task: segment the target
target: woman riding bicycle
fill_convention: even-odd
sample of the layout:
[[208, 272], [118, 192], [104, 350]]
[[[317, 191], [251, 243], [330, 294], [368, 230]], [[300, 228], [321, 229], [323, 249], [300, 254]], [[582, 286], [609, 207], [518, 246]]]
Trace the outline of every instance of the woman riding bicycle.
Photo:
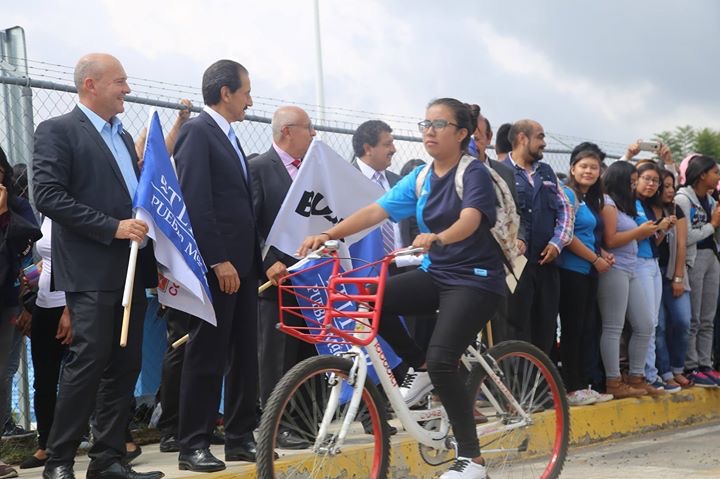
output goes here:
[[[426, 151], [434, 159], [420, 189], [416, 185], [422, 166], [406, 176], [374, 203], [363, 208], [322, 234], [306, 238], [297, 253], [303, 255], [328, 240], [343, 238], [388, 220], [398, 221], [416, 214], [421, 233], [413, 240], [413, 246], [425, 249], [428, 253], [420, 268], [387, 278], [379, 333], [415, 371], [427, 368], [427, 372], [412, 376], [417, 382], [428, 375], [447, 413], [458, 444], [458, 456], [455, 463], [441, 478], [486, 478], [484, 460], [481, 456], [473, 412], [473, 403], [457, 367], [462, 353], [494, 314], [506, 290], [504, 269], [500, 249], [489, 232], [496, 219], [496, 198], [490, 173], [482, 163], [475, 161], [469, 163], [462, 176], [463, 192], [461, 199], [456, 190], [455, 177], [460, 158], [464, 155], [474, 129], [469, 109], [456, 99], [444, 98], [429, 103], [426, 112], [426, 119], [418, 124]], [[438, 311], [438, 315], [427, 352], [422, 351], [409, 336], [396, 315], [402, 314], [417, 315]]]

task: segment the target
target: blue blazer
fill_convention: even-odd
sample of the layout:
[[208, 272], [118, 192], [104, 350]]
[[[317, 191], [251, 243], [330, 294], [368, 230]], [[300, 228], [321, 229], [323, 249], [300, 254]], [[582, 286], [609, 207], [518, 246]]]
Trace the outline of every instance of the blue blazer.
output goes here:
[[252, 197], [251, 178], [245, 179], [240, 159], [227, 137], [211, 116], [204, 112], [185, 123], [178, 134], [174, 156], [181, 187], [198, 247], [209, 270], [216, 264], [230, 260], [241, 278], [248, 275], [253, 264], [260, 270], [260, 252]]

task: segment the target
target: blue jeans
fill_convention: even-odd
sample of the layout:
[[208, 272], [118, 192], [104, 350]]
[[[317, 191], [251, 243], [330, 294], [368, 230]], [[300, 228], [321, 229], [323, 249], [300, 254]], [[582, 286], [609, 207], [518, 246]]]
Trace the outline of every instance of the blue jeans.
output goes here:
[[675, 298], [672, 294], [672, 282], [663, 274], [663, 292], [656, 333], [655, 343], [656, 349], [656, 363], [659, 375], [665, 380], [669, 379], [675, 374], [679, 374], [683, 372], [688, 343], [688, 333], [690, 325], [691, 311], [690, 294], [686, 291], [679, 297]]
[[657, 378], [658, 372], [655, 366], [656, 362], [655, 342], [656, 342], [655, 332], [658, 322], [658, 312], [661, 306], [662, 286], [662, 280], [657, 258], [637, 258], [636, 277], [641, 284], [641, 288], [646, 298], [646, 304], [649, 309], [649, 313], [652, 319], [652, 335], [647, 350], [644, 370], [646, 379], [651, 383], [655, 382]]

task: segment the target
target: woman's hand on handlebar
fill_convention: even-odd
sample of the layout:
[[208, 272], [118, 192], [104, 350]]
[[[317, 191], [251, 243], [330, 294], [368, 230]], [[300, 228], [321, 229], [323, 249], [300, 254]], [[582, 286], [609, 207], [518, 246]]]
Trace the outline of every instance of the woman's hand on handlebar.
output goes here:
[[322, 233], [318, 235], [307, 236], [296, 252], [296, 256], [300, 257], [304, 257], [310, 252], [314, 251], [320, 247], [323, 243], [331, 239], [327, 233]]
[[438, 234], [432, 233], [420, 233], [415, 239], [412, 244], [413, 247], [417, 247], [421, 248], [426, 251], [429, 251], [433, 243], [438, 243], [441, 247], [443, 244]]

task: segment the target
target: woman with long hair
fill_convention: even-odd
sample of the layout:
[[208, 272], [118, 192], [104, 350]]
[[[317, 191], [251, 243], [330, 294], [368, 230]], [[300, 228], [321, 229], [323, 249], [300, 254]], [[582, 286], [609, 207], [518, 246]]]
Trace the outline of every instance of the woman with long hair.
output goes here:
[[638, 242], [638, 251], [637, 276], [641, 283], [653, 322], [653, 330], [646, 355], [645, 372], [645, 378], [650, 386], [655, 390], [655, 394], [661, 394], [665, 392], [676, 392], [680, 389], [678, 385], [664, 383], [658, 376], [658, 371], [656, 367], [655, 342], [658, 317], [662, 296], [662, 280], [658, 260], [658, 252], [656, 240], [665, 235], [668, 229], [675, 223], [676, 219], [674, 215], [662, 217], [656, 215], [653, 206], [662, 195], [661, 170], [654, 161], [647, 161], [637, 166], [638, 178], [638, 184], [635, 192], [637, 215], [635, 219], [638, 225], [650, 220], [659, 226], [653, 237], [646, 238]]
[[[653, 328], [653, 321], [640, 281], [636, 278], [638, 242], [655, 234], [657, 227], [651, 220], [637, 226], [635, 219], [637, 212], [634, 192], [638, 176], [636, 168], [628, 162], [618, 161], [609, 166], [602, 178], [605, 194], [602, 215], [604, 226], [603, 239], [608, 252], [614, 255], [615, 262], [609, 271], [600, 276], [598, 287], [598, 305], [601, 313], [602, 329], [600, 348], [606, 375], [606, 392], [617, 398], [640, 396], [648, 393], [644, 376], [645, 357]], [[632, 327], [632, 333], [628, 348], [629, 362], [629, 374], [625, 380], [621, 374], [619, 360], [620, 339], [627, 315]]]
[[[393, 348], [415, 371], [409, 384], [402, 383], [406, 404], [434, 388], [447, 412], [458, 446], [458, 456], [454, 464], [440, 478], [486, 478], [486, 472], [479, 445], [471, 401], [457, 366], [460, 356], [484, 325], [495, 313], [507, 289], [501, 255], [489, 230], [496, 221], [496, 198], [490, 173], [480, 161], [469, 161], [463, 175], [463, 198], [455, 190], [455, 174], [474, 130], [468, 107], [456, 99], [443, 98], [431, 102], [427, 107], [425, 119], [419, 123], [425, 149], [433, 159], [419, 195], [415, 189], [421, 167], [408, 174], [376, 202], [359, 210], [322, 234], [306, 238], [297, 252], [301, 255], [330, 239], [342, 238], [378, 224], [388, 218], [395, 222], [416, 214], [421, 231], [412, 244], [428, 251], [427, 259], [419, 269], [390, 277], [386, 282], [380, 333]], [[437, 320], [427, 351], [423, 351], [410, 338], [398, 319], [397, 314], [425, 314], [438, 311]]]
[[584, 371], [587, 362], [583, 356], [587, 342], [586, 334], [593, 334], [590, 325], [594, 324], [596, 313], [596, 300], [598, 284], [598, 274], [608, 272], [614, 263], [614, 257], [601, 249], [602, 222], [601, 214], [604, 204], [600, 175], [602, 161], [597, 151], [586, 149], [578, 152], [571, 157], [567, 183], [564, 190], [574, 210], [575, 221], [572, 241], [561, 253], [557, 261], [560, 279], [560, 295], [559, 312], [561, 324], [560, 355], [562, 366], [562, 373], [570, 405], [586, 405], [613, 399], [611, 395], [601, 394], [587, 387], [590, 382]]
[[689, 160], [685, 174], [685, 184], [678, 192], [675, 198], [676, 205], [681, 209], [688, 220], [688, 230], [686, 263], [689, 268], [689, 280], [692, 317], [688, 337], [688, 345], [685, 363], [686, 376], [697, 385], [701, 387], [715, 387], [720, 385], [720, 375], [712, 369], [711, 355], [714, 329], [714, 321], [720, 284], [720, 265], [717, 259], [720, 222], [720, 208], [711, 195], [720, 180], [720, 171], [714, 158], [702, 155], [698, 155]]
[[660, 378], [673, 389], [690, 387], [693, 383], [683, 375], [691, 313], [690, 296], [690, 289], [685, 261], [687, 244], [687, 220], [682, 210], [675, 205], [675, 178], [672, 172], [661, 169], [662, 193], [652, 207], [657, 218], [664, 217], [676, 218], [670, 229], [658, 238], [657, 244], [659, 265], [662, 277], [662, 297], [655, 337], [656, 365]]

